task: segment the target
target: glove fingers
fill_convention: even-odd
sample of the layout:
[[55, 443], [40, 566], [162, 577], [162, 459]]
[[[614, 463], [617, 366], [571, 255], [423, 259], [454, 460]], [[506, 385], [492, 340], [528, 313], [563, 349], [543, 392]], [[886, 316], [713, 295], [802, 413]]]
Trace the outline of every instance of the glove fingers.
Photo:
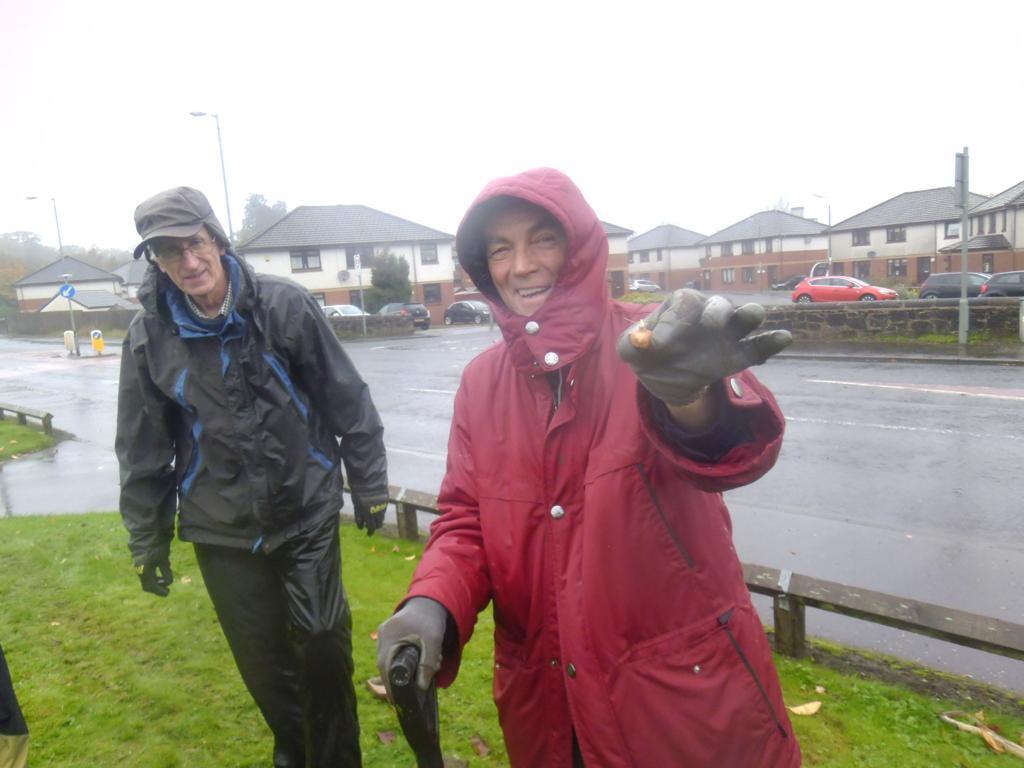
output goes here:
[[728, 335], [734, 340], [738, 340], [757, 329], [763, 323], [765, 316], [765, 309], [758, 303], [747, 303], [736, 309], [729, 320], [727, 328]]
[[792, 336], [790, 332], [785, 330], [776, 330], [759, 333], [739, 342], [740, 352], [746, 362], [745, 367], [762, 364], [771, 357], [787, 347], [792, 343]]

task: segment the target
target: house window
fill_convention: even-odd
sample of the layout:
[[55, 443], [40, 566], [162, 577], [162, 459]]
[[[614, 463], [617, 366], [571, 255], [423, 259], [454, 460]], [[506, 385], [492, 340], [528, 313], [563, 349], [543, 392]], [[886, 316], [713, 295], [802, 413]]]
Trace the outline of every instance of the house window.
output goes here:
[[870, 275], [870, 263], [866, 261], [857, 261], [853, 263], [854, 269], [854, 277], [865, 281], [869, 279]]
[[705, 245], [705, 257], [707, 258], [711, 258], [712, 256], [712, 249], [711, 245]]
[[860, 230], [854, 230], [852, 233], [852, 246], [862, 246], [870, 244], [870, 230], [864, 229]]
[[845, 274], [844, 264], [839, 262], [832, 262], [830, 269], [830, 275], [836, 275], [841, 276]]
[[945, 222], [945, 231], [944, 235], [945, 239], [954, 239], [960, 236], [960, 222]]
[[733, 243], [722, 243], [720, 247], [721, 252], [721, 256], [732, 256], [733, 252]]
[[656, 261], [660, 262], [661, 260], [662, 262], [662, 251], [658, 248], [656, 255]]
[[440, 284], [425, 284], [422, 286], [423, 290], [423, 304], [441, 304], [441, 288]]
[[650, 254], [646, 251], [639, 253], [641, 263], [649, 263], [650, 259]]
[[290, 250], [291, 271], [296, 272], [317, 271], [321, 270], [320, 251], [316, 249]]
[[766, 238], [764, 242], [765, 246], [765, 253], [773, 253], [773, 238]]
[[1007, 213], [1005, 210], [1001, 212], [1001, 232], [1006, 232], [1006, 221]]
[[371, 246], [358, 246], [346, 248], [346, 266], [348, 270], [356, 270], [356, 256], [358, 256], [360, 261], [360, 268], [372, 268], [373, 250]]
[[755, 271], [753, 267], [744, 267], [742, 270], [742, 279], [743, 283], [750, 284], [754, 283], [755, 277]]
[[420, 247], [421, 264], [426, 265], [434, 265], [438, 264], [437, 244], [422, 244]]
[[989, 233], [996, 233], [996, 215], [994, 212], [989, 214], [988, 221], [988, 229]]
[[735, 269], [722, 269], [722, 282], [725, 284], [733, 284], [735, 281]]
[[989, 273], [994, 273], [994, 254], [982, 254], [982, 272]]
[[971, 219], [971, 235], [984, 234], [984, 217], [975, 217]]
[[887, 276], [892, 277], [906, 277], [908, 272], [908, 259], [889, 259], [887, 262]]
[[326, 305], [325, 293], [312, 293], [311, 295], [318, 304], [322, 307]]
[[703, 279], [705, 287], [710, 287], [711, 283], [711, 279], [712, 275], [710, 270], [704, 270], [703, 275]]
[[754, 254], [754, 240], [743, 240], [741, 244], [741, 250], [742, 254]]
[[904, 226], [896, 226], [894, 227], [888, 227], [886, 231], [886, 243], [899, 243], [906, 242], [906, 230]]

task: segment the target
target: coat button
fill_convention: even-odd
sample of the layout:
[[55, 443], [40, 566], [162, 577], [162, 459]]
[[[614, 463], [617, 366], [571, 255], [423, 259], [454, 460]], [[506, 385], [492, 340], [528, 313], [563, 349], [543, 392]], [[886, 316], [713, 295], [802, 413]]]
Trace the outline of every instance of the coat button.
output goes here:
[[701, 668], [699, 664], [693, 666], [693, 672], [694, 674], [698, 674], [701, 672]]
[[730, 387], [732, 390], [736, 397], [743, 397], [744, 390], [742, 385], [740, 381], [736, 378], [732, 377], [729, 382]]
[[558, 354], [554, 352], [549, 352], [544, 355], [544, 362], [547, 366], [552, 367], [558, 364], [560, 359]]
[[525, 325], [525, 332], [530, 335], [534, 335], [538, 333], [540, 329], [539, 325], [536, 321], [530, 320]]
[[569, 663], [567, 666], [567, 675], [571, 678], [576, 678], [576, 669], [573, 663]]
[[550, 666], [553, 668], [557, 668], [559, 664], [558, 660], [554, 658], [553, 657], [550, 661]]
[[551, 508], [550, 513], [551, 517], [555, 519], [561, 519], [565, 514], [564, 508], [559, 505], [556, 505]]

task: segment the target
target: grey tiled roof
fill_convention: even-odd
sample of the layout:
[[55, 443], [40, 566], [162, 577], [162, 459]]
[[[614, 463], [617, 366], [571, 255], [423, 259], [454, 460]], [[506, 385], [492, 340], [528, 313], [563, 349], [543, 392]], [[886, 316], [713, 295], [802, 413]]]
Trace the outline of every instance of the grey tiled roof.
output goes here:
[[134, 285], [140, 285], [149, 266], [149, 262], [143, 258], [135, 259], [115, 269], [113, 273], [122, 279], [125, 284]]
[[[1009, 250], [1011, 246], [1007, 238], [1002, 234], [986, 234], [984, 235], [977, 235], [969, 239], [967, 245], [969, 251], [985, 250], [986, 251]], [[961, 241], [939, 249], [939, 252], [959, 252], [961, 248]]]
[[[955, 187], [943, 187], [934, 189], [905, 192], [833, 225], [832, 231], [844, 231], [880, 227], [956, 220], [960, 218], [961, 212], [957, 206], [958, 200]], [[975, 206], [988, 200], [987, 196], [969, 193], [969, 206]]]
[[[101, 309], [112, 308], [139, 309], [140, 305], [118, 296], [109, 291], [101, 290], [85, 290], [77, 292], [71, 300], [73, 304], [77, 304], [86, 309]], [[63, 297], [55, 296], [53, 300], [66, 301]]]
[[62, 274], [71, 274], [70, 283], [75, 284], [96, 280], [118, 280], [118, 276], [106, 271], [90, 265], [71, 257], [64, 258], [47, 265], [17, 281], [14, 285], [19, 286], [46, 284], [63, 284]]
[[770, 210], [754, 214], [702, 240], [702, 244], [729, 242], [766, 237], [821, 234], [828, 228], [819, 222], [779, 210]]
[[629, 244], [630, 251], [637, 251], [662, 248], [683, 247], [692, 246], [704, 239], [705, 235], [670, 224], [663, 224], [630, 239]]
[[1024, 204], [1024, 181], [1022, 181], [995, 195], [971, 209], [970, 213], [978, 213], [993, 210], [1015, 204]]
[[605, 230], [606, 235], [611, 236], [615, 235], [618, 236], [626, 235], [627, 236], [633, 234], [633, 230], [622, 227], [604, 221], [600, 221]]
[[238, 252], [263, 249], [408, 242], [434, 242], [454, 240], [454, 236], [362, 205], [333, 205], [329, 206], [299, 206], [273, 225], [236, 248]]

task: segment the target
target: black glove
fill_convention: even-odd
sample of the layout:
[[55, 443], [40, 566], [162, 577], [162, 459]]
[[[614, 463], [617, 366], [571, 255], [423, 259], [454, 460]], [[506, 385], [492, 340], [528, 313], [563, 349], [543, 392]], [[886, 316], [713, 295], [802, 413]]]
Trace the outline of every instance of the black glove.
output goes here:
[[143, 591], [149, 592], [162, 597], [168, 596], [170, 586], [173, 582], [173, 574], [168, 557], [154, 562], [134, 566], [139, 577]]
[[417, 675], [417, 685], [422, 690], [426, 690], [441, 665], [443, 643], [447, 626], [448, 610], [434, 599], [423, 597], [414, 597], [409, 599], [401, 609], [379, 626], [377, 662], [381, 677], [386, 686], [390, 685], [388, 672], [394, 657], [404, 645], [413, 645], [419, 649], [419, 661]]
[[353, 493], [352, 498], [354, 510], [354, 516], [356, 524], [359, 529], [365, 528], [369, 537], [383, 526], [385, 513], [388, 505], [388, 495], [363, 497]]
[[692, 289], [677, 290], [651, 315], [627, 329], [618, 340], [617, 351], [621, 358], [631, 365], [644, 387], [655, 397], [670, 405], [677, 406], [693, 402], [701, 396], [708, 386], [724, 377], [765, 361], [792, 343], [792, 336], [788, 331], [780, 330], [751, 334], [763, 323], [765, 312], [761, 305], [750, 303], [735, 309], [728, 299], [716, 295], [709, 298]]

